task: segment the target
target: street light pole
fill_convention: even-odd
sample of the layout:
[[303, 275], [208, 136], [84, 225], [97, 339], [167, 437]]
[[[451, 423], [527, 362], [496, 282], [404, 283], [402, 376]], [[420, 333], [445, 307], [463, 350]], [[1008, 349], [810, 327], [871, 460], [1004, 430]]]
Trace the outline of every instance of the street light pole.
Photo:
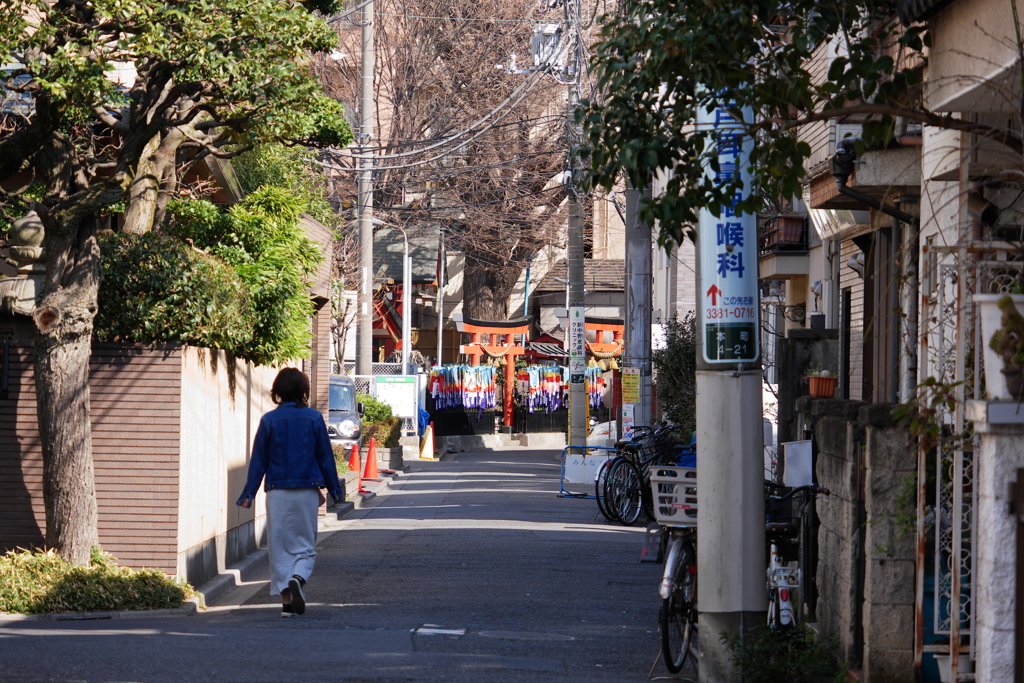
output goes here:
[[373, 163], [372, 154], [364, 154], [365, 148], [372, 141], [374, 110], [373, 87], [374, 65], [374, 1], [369, 0], [363, 5], [361, 40], [362, 44], [361, 61], [361, 97], [359, 143], [360, 150], [357, 207], [359, 231], [361, 280], [357, 311], [356, 343], [357, 347], [355, 374], [361, 376], [372, 376], [372, 328], [373, 208]]

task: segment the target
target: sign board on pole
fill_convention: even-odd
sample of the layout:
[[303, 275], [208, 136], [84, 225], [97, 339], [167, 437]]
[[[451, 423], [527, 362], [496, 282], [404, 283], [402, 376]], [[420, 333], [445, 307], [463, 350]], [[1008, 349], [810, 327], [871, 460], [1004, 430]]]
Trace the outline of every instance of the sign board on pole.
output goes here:
[[[701, 106], [697, 110], [697, 126], [715, 130], [717, 159], [719, 168], [716, 174], [708, 165], [706, 172], [715, 182], [724, 183], [739, 175], [743, 181], [743, 191], [737, 193], [730, 204], [722, 206], [717, 217], [707, 207], [700, 211], [699, 234], [700, 283], [699, 287], [701, 335], [704, 361], [708, 363], [735, 363], [756, 361], [759, 357], [758, 260], [756, 226], [756, 215], [740, 214], [735, 208], [738, 203], [748, 197], [752, 186], [748, 165], [749, 154], [753, 145], [752, 137], [743, 135], [742, 124], [723, 108], [708, 110]], [[752, 113], [745, 109], [744, 117], [752, 121]]]
[[621, 370], [621, 386], [622, 402], [625, 404], [640, 404], [640, 368], [623, 367]]
[[585, 383], [586, 359], [585, 330], [585, 309], [581, 306], [573, 306], [568, 309], [569, 317], [569, 359], [570, 383]]
[[406, 418], [418, 418], [416, 377], [412, 375], [400, 375], [398, 376], [380, 376], [375, 378], [376, 399], [390, 405], [395, 416]]
[[622, 423], [623, 439], [631, 439], [633, 435], [634, 419], [634, 405], [624, 403], [622, 406]]

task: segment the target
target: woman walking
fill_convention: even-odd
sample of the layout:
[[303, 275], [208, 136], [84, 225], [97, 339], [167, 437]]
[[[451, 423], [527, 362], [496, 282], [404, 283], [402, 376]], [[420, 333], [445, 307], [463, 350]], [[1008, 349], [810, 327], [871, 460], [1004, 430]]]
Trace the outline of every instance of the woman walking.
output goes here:
[[267, 495], [269, 561], [272, 572], [270, 595], [282, 595], [282, 617], [301, 615], [305, 610], [303, 587], [311, 575], [314, 564], [318, 506], [325, 500], [319, 489], [327, 488], [337, 504], [343, 497], [330, 442], [322, 414], [308, 406], [310, 384], [305, 374], [296, 368], [285, 368], [279, 372], [272, 385], [271, 400], [279, 406], [263, 416], [256, 432], [246, 485], [236, 504], [249, 509], [262, 481]]

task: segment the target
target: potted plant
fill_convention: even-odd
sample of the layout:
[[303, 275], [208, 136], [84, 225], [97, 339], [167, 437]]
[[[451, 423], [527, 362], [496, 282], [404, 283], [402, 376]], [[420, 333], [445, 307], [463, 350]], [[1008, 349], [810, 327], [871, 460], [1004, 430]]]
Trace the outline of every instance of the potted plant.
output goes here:
[[[1001, 372], [1004, 378], [1006, 391], [1011, 397], [1017, 399], [1024, 398], [1024, 383], [1022, 383], [1022, 371], [1024, 371], [1024, 318], [1015, 305], [1011, 295], [1004, 295], [996, 303], [1001, 313], [1001, 327], [993, 333], [989, 342], [989, 348], [997, 353], [1002, 363]], [[986, 372], [993, 372], [995, 368], [986, 368]]]
[[1024, 294], [980, 294], [973, 297], [974, 302], [978, 304], [984, 347], [985, 391], [990, 400], [1023, 398], [1021, 384], [1021, 370], [1024, 366], [1024, 318], [1021, 314], [1024, 309]]
[[835, 394], [837, 381], [837, 377], [833, 371], [813, 365], [808, 368], [806, 376], [808, 380], [810, 395], [814, 397], [827, 398], [833, 398]]
[[804, 229], [806, 221], [805, 216], [797, 215], [782, 214], [777, 217], [778, 223], [777, 238], [777, 242], [781, 243], [794, 244], [804, 242]]

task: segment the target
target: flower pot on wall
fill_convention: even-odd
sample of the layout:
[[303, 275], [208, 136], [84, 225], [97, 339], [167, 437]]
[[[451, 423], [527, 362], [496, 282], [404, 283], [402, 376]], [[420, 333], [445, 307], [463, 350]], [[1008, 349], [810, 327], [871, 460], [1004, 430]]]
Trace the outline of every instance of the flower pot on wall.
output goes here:
[[805, 221], [804, 216], [784, 215], [778, 216], [777, 242], [791, 244], [803, 242], [803, 236]]
[[[978, 316], [980, 320], [983, 356], [985, 375], [985, 394], [989, 400], [1019, 398], [1011, 394], [1007, 387], [1002, 370], [1004, 366], [1002, 358], [995, 351], [990, 348], [989, 343], [994, 333], [1002, 327], [1002, 313], [998, 306], [998, 302], [1005, 294], [975, 294], [973, 300], [978, 306]], [[1024, 314], [1024, 295], [1016, 294], [1010, 296], [1018, 311]]]
[[811, 396], [823, 398], [833, 398], [835, 394], [837, 382], [837, 377], [808, 376], [809, 386], [809, 392]]

